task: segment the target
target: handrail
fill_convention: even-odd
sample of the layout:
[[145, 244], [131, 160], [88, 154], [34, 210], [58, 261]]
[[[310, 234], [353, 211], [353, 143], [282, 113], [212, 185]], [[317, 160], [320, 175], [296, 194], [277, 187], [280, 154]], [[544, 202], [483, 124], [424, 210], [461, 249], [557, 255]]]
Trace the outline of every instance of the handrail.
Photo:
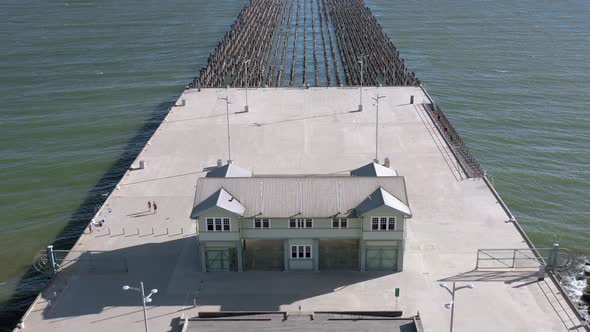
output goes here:
[[453, 154], [461, 166], [468, 177], [475, 178], [479, 178], [484, 176], [484, 172], [479, 163], [460, 136], [444, 113], [441, 107], [437, 105], [421, 84], [420, 87], [426, 97], [431, 103], [426, 104], [427, 110], [427, 114], [451, 150]]

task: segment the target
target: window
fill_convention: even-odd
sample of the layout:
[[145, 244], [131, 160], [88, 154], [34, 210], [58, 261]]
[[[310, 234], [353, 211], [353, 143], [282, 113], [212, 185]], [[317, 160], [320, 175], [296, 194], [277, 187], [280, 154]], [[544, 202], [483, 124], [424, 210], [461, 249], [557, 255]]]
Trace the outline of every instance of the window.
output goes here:
[[254, 219], [254, 228], [257, 229], [269, 229], [270, 227], [270, 220], [268, 219]]
[[294, 259], [311, 259], [312, 257], [312, 246], [310, 245], [292, 245], [291, 248], [291, 258]]
[[349, 227], [348, 226], [347, 219], [345, 218], [336, 218], [332, 220], [332, 228], [340, 228], [340, 229]]
[[306, 228], [313, 228], [313, 219], [311, 219], [307, 218], [309, 219], [290, 219], [289, 222], [289, 228], [297, 228], [301, 229]]
[[373, 217], [372, 220], [372, 224], [371, 229], [374, 230], [378, 230], [379, 228], [379, 218], [377, 217]]
[[381, 217], [380, 220], [380, 230], [387, 230], [387, 218], [385, 217]]
[[206, 218], [207, 231], [230, 231], [231, 229], [231, 222], [230, 218]]
[[395, 230], [395, 218], [391, 217], [389, 218], [388, 219], [388, 230], [393, 230], [391, 231]]
[[395, 217], [372, 217], [371, 220], [371, 230], [386, 231], [396, 231], [396, 228]]

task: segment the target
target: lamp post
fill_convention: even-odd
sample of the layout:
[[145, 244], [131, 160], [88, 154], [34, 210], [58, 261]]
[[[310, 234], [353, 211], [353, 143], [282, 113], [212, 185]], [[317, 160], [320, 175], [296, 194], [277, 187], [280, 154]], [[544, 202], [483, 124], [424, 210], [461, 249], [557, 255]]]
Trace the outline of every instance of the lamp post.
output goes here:
[[248, 100], [248, 87], [249, 83], [248, 78], [249, 80], [248, 71], [248, 64], [250, 61], [250, 59], [249, 59], [245, 61], [244, 60], [245, 70], [245, 74], [246, 80], [245, 78], [246, 96], [246, 101], [245, 105], [244, 112], [248, 112], [249, 111]]
[[226, 97], [224, 98], [217, 98], [226, 101], [226, 114], [227, 130], [227, 134], [228, 154], [228, 164], [232, 162], [231, 155], [231, 149], [230, 132], [229, 111], [229, 103], [230, 105], [228, 91], [229, 90], [229, 86], [227, 86], [226, 89]]
[[363, 93], [363, 77], [364, 67], [364, 63], [363, 59], [367, 56], [365, 55], [358, 57], [358, 61], [357, 61], [360, 65], [360, 76], [361, 74], [360, 81], [360, 94], [359, 111], [362, 111], [363, 107], [362, 99]]
[[374, 162], [378, 163], [378, 130], [379, 110], [379, 100], [383, 98], [386, 98], [386, 96], [379, 96], [377, 93], [377, 96], [372, 98], [376, 103], [376, 124], [375, 153], [375, 157]]
[[138, 292], [141, 293], [142, 299], [143, 310], [144, 318], [145, 332], [149, 332], [147, 317], [146, 303], [148, 303], [152, 302], [151, 296], [159, 291], [155, 289], [150, 290], [150, 294], [146, 296], [145, 294], [143, 282], [140, 282], [140, 288], [132, 287], [128, 285], [125, 285], [121, 288], [126, 291], [129, 290], [133, 290]]
[[454, 313], [455, 307], [455, 295], [456, 291], [467, 288], [472, 289], [476, 287], [472, 284], [469, 284], [464, 286], [456, 287], [456, 285], [454, 281], [452, 284], [452, 288], [450, 288], [444, 283], [439, 284], [440, 286], [444, 288], [450, 293], [452, 298], [450, 303], [445, 304], [446, 309], [451, 309], [450, 327], [449, 331], [452, 332], [453, 330]]

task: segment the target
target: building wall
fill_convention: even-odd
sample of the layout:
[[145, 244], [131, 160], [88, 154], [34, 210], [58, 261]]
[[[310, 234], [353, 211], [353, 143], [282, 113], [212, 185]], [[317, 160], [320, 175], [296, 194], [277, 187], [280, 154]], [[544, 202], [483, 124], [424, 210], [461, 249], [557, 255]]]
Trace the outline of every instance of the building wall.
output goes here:
[[[222, 209], [216, 208], [212, 208], [201, 215], [197, 221], [198, 225], [199, 233], [199, 237], [200, 241], [238, 241], [240, 238], [240, 227], [238, 219], [235, 215], [231, 214], [226, 211]], [[230, 231], [208, 231], [206, 222], [207, 218], [230, 218]]]
[[[286, 270], [294, 271], [301, 270], [308, 270], [306, 271], [314, 270], [318, 271], [318, 241], [315, 239], [286, 239], [285, 242], [285, 253], [286, 265], [285, 263]], [[302, 258], [304, 259], [296, 258], [298, 259], [291, 258], [291, 246], [300, 246], [311, 245], [311, 258]]]
[[[406, 221], [402, 214], [387, 207], [380, 207], [366, 213], [363, 217], [362, 226], [363, 227], [362, 236], [361, 250], [360, 254], [361, 268], [364, 269], [366, 265], [365, 257], [367, 247], [381, 247], [385, 248], [392, 247], [397, 247], [397, 271], [402, 271], [404, 262], [405, 244], [406, 229], [405, 225]], [[396, 231], [382, 231], [384, 230], [375, 231], [371, 229], [372, 221], [372, 217], [389, 217], [392, 216], [396, 218]]]
[[254, 229], [254, 220], [249, 218], [245, 218], [240, 221], [241, 236], [245, 238], [258, 239], [274, 239], [297, 238], [324, 238], [357, 239], [361, 238], [361, 219], [357, 218], [347, 218], [349, 228], [343, 229], [332, 228], [332, 219], [322, 218], [313, 218], [313, 228], [301, 229], [297, 229], [289, 228], [289, 219], [281, 218], [269, 218], [271, 223], [270, 229]]
[[[255, 229], [253, 218], [241, 218], [231, 215], [227, 211], [215, 208], [208, 211], [198, 218], [199, 236], [203, 251], [208, 247], [223, 246], [230, 248], [235, 248], [239, 255], [240, 271], [242, 267], [242, 254], [241, 239], [269, 239], [284, 240], [284, 261], [285, 270], [319, 270], [319, 239], [359, 239], [359, 264], [362, 271], [366, 265], [366, 249], [372, 247], [397, 248], [398, 252], [397, 265], [397, 270], [402, 271], [403, 265], [405, 230], [405, 220], [401, 214], [387, 207], [380, 207], [367, 213], [361, 218], [347, 218], [348, 227], [343, 229], [332, 228], [332, 218], [313, 218], [313, 227], [298, 229], [289, 228], [289, 219], [283, 218], [269, 218], [271, 223], [269, 229]], [[392, 217], [396, 217], [396, 230], [371, 230], [372, 217]], [[206, 220], [208, 218], [230, 218], [230, 231], [207, 231]], [[312, 245], [312, 258], [291, 258], [291, 245]]]

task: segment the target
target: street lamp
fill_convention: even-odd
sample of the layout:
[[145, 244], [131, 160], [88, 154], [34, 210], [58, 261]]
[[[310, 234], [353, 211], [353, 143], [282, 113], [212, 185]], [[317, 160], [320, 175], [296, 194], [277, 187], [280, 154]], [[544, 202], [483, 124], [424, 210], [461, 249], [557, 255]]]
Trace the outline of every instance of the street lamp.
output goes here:
[[377, 93], [377, 96], [372, 98], [375, 102], [376, 100], [376, 126], [375, 153], [375, 157], [374, 162], [378, 163], [378, 130], [379, 110], [379, 100], [383, 98], [386, 98], [386, 96], [379, 96]]
[[357, 61], [360, 65], [361, 69], [360, 70], [361, 77], [360, 78], [360, 94], [359, 111], [362, 111], [363, 107], [362, 99], [363, 85], [363, 81], [364, 63], [363, 58], [367, 57], [364, 54], [363, 56], [359, 56]]
[[249, 111], [248, 100], [248, 83], [249, 85], [248, 78], [248, 64], [250, 61], [250, 59], [249, 59], [245, 61], [244, 60], [245, 70], [245, 74], [246, 80], [245, 78], [246, 90], [246, 101], [245, 105], [244, 112], [248, 112]]
[[228, 152], [228, 164], [232, 162], [231, 155], [231, 146], [230, 131], [229, 110], [229, 103], [230, 105], [229, 96], [229, 86], [227, 86], [226, 89], [226, 97], [224, 98], [217, 98], [226, 101], [226, 114], [227, 132]]
[[145, 328], [145, 332], [149, 332], [148, 324], [147, 319], [146, 303], [148, 303], [152, 302], [151, 296], [159, 291], [155, 289], [150, 290], [150, 294], [146, 296], [145, 294], [143, 282], [140, 282], [140, 288], [132, 287], [128, 285], [124, 285], [122, 288], [124, 291], [133, 290], [138, 292], [141, 293], [142, 299], [143, 308], [144, 320]]
[[450, 329], [448, 330], [451, 332], [453, 331], [454, 309], [455, 311], [455, 295], [456, 291], [467, 288], [472, 289], [476, 287], [472, 284], [469, 284], [464, 286], [456, 287], [455, 282], [452, 283], [452, 288], [450, 288], [444, 283], [439, 284], [439, 286], [444, 288], [451, 294], [452, 298], [451, 302], [445, 304], [445, 308], [450, 309], [451, 309]]

